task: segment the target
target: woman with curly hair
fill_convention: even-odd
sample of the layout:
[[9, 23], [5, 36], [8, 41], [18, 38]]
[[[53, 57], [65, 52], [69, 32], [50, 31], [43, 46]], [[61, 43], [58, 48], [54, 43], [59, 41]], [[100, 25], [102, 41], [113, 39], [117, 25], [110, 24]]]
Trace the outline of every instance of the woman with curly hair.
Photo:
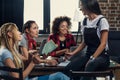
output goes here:
[[52, 29], [52, 33], [49, 37], [48, 40], [52, 40], [56, 43], [55, 44], [59, 45], [58, 46], [55, 50], [50, 53], [50, 56], [56, 57], [60, 57], [65, 55], [65, 53], [67, 53], [71, 50], [69, 50], [71, 46], [75, 46], [76, 44], [74, 38], [72, 34], [71, 35], [69, 31], [71, 27], [71, 25], [70, 18], [66, 16], [62, 16], [55, 18], [55, 20], [53, 22]]

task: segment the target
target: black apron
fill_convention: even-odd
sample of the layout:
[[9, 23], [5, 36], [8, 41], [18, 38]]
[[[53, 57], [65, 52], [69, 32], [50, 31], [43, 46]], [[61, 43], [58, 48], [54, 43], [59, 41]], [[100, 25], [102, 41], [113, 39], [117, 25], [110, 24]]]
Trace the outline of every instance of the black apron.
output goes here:
[[[87, 46], [87, 50], [86, 55], [90, 56], [93, 55], [96, 50], [99, 46], [100, 44], [100, 40], [97, 34], [97, 30], [99, 26], [100, 20], [105, 17], [101, 17], [98, 21], [95, 27], [91, 28], [89, 28], [85, 27], [84, 30], [83, 35], [84, 33], [84, 41]], [[86, 21], [87, 23], [87, 18], [86, 18], [83, 23], [83, 25], [87, 25], [87, 24]], [[107, 50], [103, 50], [103, 52], [99, 55], [104, 55], [106, 51]]]

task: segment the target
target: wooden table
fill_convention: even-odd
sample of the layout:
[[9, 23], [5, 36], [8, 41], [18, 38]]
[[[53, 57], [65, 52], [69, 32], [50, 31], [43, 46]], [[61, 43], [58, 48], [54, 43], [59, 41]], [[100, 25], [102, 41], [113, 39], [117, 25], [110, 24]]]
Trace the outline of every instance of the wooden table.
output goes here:
[[42, 66], [36, 65], [32, 71], [31, 72], [29, 76], [31, 77], [34, 76], [46, 75], [51, 74], [57, 72], [63, 72], [64, 71], [64, 67], [60, 66]]
[[111, 69], [109, 70], [113, 70], [112, 71], [115, 78], [115, 80], [120, 80], [120, 64], [118, 64], [109, 68]]
[[[29, 76], [31, 77], [34, 76], [38, 76], [51, 74], [57, 72], [63, 72], [64, 71], [64, 67], [60, 66], [44, 66], [36, 65], [32, 71], [31, 72]], [[111, 66], [109, 69], [112, 71], [115, 78], [115, 80], [120, 80], [120, 65], [114, 65], [116, 66]]]

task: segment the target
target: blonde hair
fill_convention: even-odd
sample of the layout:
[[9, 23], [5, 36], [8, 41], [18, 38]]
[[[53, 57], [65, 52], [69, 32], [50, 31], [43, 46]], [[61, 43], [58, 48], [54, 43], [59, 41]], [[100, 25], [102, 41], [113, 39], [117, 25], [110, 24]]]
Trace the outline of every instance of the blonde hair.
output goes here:
[[[17, 36], [14, 31], [15, 30], [17, 30], [18, 29], [16, 25], [17, 24], [11, 23], [6, 23], [2, 25], [0, 29], [0, 44], [7, 48], [9, 50], [10, 50], [13, 56], [14, 60], [13, 60], [16, 67], [17, 68], [24, 67], [23, 62], [20, 58], [19, 55], [17, 47], [18, 45], [18, 40], [17, 42], [15, 38], [17, 38], [13, 36]], [[8, 36], [8, 32], [12, 32], [13, 38], [9, 38]], [[13, 46], [12, 47], [12, 45], [13, 45]]]

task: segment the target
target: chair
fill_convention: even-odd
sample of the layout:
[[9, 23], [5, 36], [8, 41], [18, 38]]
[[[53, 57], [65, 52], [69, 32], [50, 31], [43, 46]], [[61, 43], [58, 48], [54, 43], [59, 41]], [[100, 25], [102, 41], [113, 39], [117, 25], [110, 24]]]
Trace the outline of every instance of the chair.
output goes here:
[[[108, 52], [110, 56], [110, 59], [114, 61], [118, 62], [120, 62], [120, 61], [119, 61], [120, 59], [120, 53], [119, 55], [120, 49], [119, 50], [120, 46], [120, 31], [111, 31], [109, 32], [108, 41], [109, 51]], [[106, 79], [106, 76], [109, 76], [109, 80], [113, 80], [112, 79], [113, 74], [111, 68], [109, 67], [110, 68], [106, 71], [98, 71], [94, 72], [96, 71], [90, 72], [78, 71], [74, 71], [70, 70], [70, 74], [71, 80], [73, 80], [73, 76], [81, 76], [96, 77], [105, 77]], [[118, 59], [119, 57], [119, 60]]]
[[47, 41], [47, 39], [43, 39], [40, 45], [39, 52], [40, 55], [42, 55], [42, 51], [44, 46]]
[[110, 31], [109, 34], [108, 41], [109, 45], [108, 43], [109, 47], [109, 52], [108, 52], [110, 56], [111, 60], [116, 61], [114, 62], [120, 63], [120, 53], [119, 55], [120, 49], [120, 31]]
[[106, 80], [106, 79], [109, 75], [109, 80], [112, 80], [112, 75], [113, 77], [112, 71], [102, 71], [90, 72], [78, 71], [74, 71], [70, 70], [70, 80], [74, 80], [73, 77], [74, 75], [74, 77], [78, 76], [82, 76], [93, 77], [104, 77], [105, 79]]
[[19, 73], [19, 78], [12, 77], [14, 76], [0, 74], [0, 80], [23, 80], [23, 77], [22, 68], [16, 69], [18, 68], [12, 68], [4, 66], [0, 66], [0, 71], [13, 72]]

